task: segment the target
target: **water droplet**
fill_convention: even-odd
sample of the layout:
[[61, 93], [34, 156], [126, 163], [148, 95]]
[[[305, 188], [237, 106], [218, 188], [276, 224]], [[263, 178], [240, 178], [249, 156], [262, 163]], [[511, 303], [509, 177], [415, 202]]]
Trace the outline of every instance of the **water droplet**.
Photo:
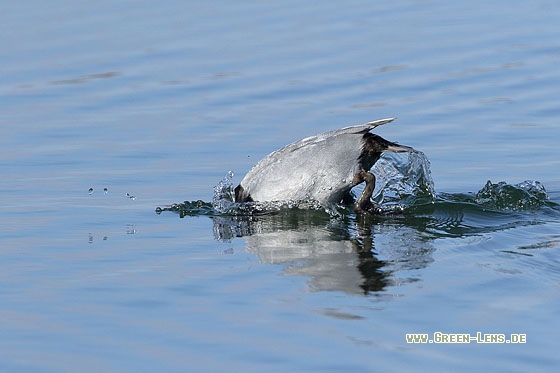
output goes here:
[[108, 188], [105, 187], [104, 189], [104, 193], [105, 195], [108, 194]]
[[126, 193], [126, 197], [131, 198], [129, 199], [135, 200], [136, 197], [128, 193]]
[[88, 194], [91, 195], [94, 193], [94, 189], [90, 187], [88, 191]]

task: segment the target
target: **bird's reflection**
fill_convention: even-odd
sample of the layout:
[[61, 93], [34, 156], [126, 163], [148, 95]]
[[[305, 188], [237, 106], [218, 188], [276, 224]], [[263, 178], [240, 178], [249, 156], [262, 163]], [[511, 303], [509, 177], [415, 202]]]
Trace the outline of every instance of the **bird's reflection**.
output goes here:
[[[366, 293], [380, 294], [392, 286], [418, 281], [421, 270], [433, 261], [434, 241], [448, 238], [481, 237], [487, 234], [524, 225], [546, 224], [549, 214], [557, 216], [560, 209], [558, 204], [550, 201], [542, 185], [535, 181], [526, 181], [516, 185], [487, 183], [485, 187], [476, 194], [452, 194], [442, 193], [429, 203], [415, 203], [400, 214], [390, 215], [343, 213], [334, 218], [321, 209], [292, 207], [287, 204], [262, 206], [251, 202], [247, 204], [234, 204], [229, 200], [225, 202], [232, 208], [218, 209], [211, 203], [200, 201], [189, 201], [155, 209], [158, 214], [164, 211], [177, 212], [181, 218], [189, 216], [208, 216], [213, 220], [215, 238], [224, 241], [243, 236], [247, 243], [247, 250], [258, 256], [262, 262], [282, 265], [286, 274], [309, 277], [309, 288], [313, 291], [343, 291], [349, 293]], [[538, 210], [546, 212], [542, 221], [534, 212]], [[229, 179], [224, 179], [226, 188], [230, 185]]]
[[282, 264], [287, 275], [305, 276], [309, 278], [308, 284], [310, 291], [342, 291], [348, 293], [363, 293], [382, 292], [387, 286], [415, 281], [414, 270], [424, 267], [432, 261], [431, 254], [433, 250], [429, 241], [422, 235], [418, 219], [414, 219], [412, 223], [405, 216], [387, 217], [378, 217], [366, 215], [352, 215], [341, 218], [333, 218], [321, 211], [295, 209], [281, 211], [272, 215], [249, 216], [212, 216], [215, 236], [219, 240], [230, 240], [235, 237], [243, 237], [247, 243], [247, 251], [256, 254], [263, 263]]

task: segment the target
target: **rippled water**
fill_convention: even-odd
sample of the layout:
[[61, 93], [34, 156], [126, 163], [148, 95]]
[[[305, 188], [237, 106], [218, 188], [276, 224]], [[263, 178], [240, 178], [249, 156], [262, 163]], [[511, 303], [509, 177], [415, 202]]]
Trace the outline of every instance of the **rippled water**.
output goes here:
[[[0, 370], [12, 372], [137, 371], [380, 371], [443, 370], [553, 371], [559, 364], [557, 341], [560, 273], [560, 211], [559, 111], [560, 7], [551, 1], [512, 2], [351, 2], [212, 3], [124, 1], [7, 3], [1, 6], [0, 163], [2, 209], [0, 213]], [[419, 150], [414, 157], [386, 156], [376, 166], [376, 201], [392, 213], [357, 217], [349, 207], [331, 215], [316, 205], [230, 206], [220, 197], [213, 201], [214, 190], [230, 169], [235, 174], [222, 183], [234, 186], [261, 157], [291, 142], [326, 131], [394, 115], [398, 120], [374, 131], [385, 138]], [[525, 344], [407, 344], [406, 333], [527, 334]]]

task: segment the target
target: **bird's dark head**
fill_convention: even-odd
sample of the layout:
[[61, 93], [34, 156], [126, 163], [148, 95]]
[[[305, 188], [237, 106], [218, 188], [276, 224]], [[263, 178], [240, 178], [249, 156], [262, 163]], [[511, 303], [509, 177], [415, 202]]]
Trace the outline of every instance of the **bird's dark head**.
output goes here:
[[389, 141], [375, 134], [367, 132], [362, 136], [362, 152], [359, 158], [362, 168], [368, 171], [380, 157], [382, 152], [411, 152], [415, 150], [410, 147], [397, 144]]

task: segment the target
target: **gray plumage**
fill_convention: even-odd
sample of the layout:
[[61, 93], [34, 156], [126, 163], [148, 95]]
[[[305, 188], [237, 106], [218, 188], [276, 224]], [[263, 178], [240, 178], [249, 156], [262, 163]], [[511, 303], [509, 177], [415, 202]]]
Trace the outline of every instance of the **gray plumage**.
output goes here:
[[258, 162], [245, 176], [235, 191], [236, 202], [259, 201], [314, 200], [328, 207], [340, 202], [354, 186], [364, 181], [369, 188], [369, 196], [363, 194], [360, 198], [362, 205], [356, 205], [357, 210], [369, 208], [368, 202], [376, 179], [368, 172], [379, 158], [382, 152], [388, 151], [397, 152], [411, 152], [412, 148], [393, 143], [369, 132], [376, 127], [394, 120], [396, 118], [388, 118], [324, 133], [295, 142], [271, 153]]

